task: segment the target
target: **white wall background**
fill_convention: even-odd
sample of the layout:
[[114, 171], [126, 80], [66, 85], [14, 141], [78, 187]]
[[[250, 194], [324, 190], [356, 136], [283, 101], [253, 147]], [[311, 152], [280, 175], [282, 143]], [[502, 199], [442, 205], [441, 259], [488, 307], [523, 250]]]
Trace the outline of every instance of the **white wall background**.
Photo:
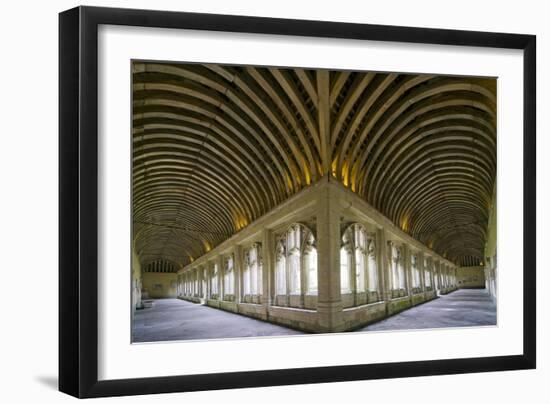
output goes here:
[[[71, 398], [57, 392], [57, 115], [57, 13], [80, 4], [73, 1], [59, 0], [55, 4], [35, 1], [4, 3], [2, 7], [0, 81], [1, 127], [0, 182], [2, 186], [0, 230], [4, 292], [0, 297], [0, 361], [2, 401], [13, 403], [39, 401], [43, 403], [68, 402]], [[541, 206], [550, 206], [550, 191], [544, 179], [550, 170], [550, 160], [542, 154], [549, 146], [550, 120], [545, 112], [550, 109], [550, 84], [548, 76], [541, 73], [550, 71], [550, 27], [547, 23], [548, 12], [541, 1], [504, 2], [463, 0], [459, 2], [419, 1], [364, 2], [341, 0], [332, 2], [285, 0], [270, 2], [239, 0], [226, 1], [204, 0], [193, 2], [158, 0], [154, 2], [112, 0], [108, 1], [90, 1], [88, 5], [158, 9], [310, 19], [442, 28], [527, 33], [538, 35], [538, 116], [538, 245], [544, 249], [550, 242], [550, 236], [542, 231], [549, 226], [549, 210], [543, 211]], [[343, 399], [394, 402], [398, 401], [432, 403], [444, 401], [449, 404], [485, 400], [509, 402], [548, 396], [544, 385], [550, 378], [550, 349], [546, 342], [550, 340], [550, 294], [542, 295], [543, 288], [539, 287], [538, 308], [538, 370], [507, 372], [281, 387], [119, 398], [108, 401], [140, 403], [170, 402], [209, 403], [222, 401], [226, 404], [248, 402], [272, 403], [305, 400], [321, 403], [337, 402]], [[538, 286], [550, 283], [550, 274], [539, 261], [538, 270]]]

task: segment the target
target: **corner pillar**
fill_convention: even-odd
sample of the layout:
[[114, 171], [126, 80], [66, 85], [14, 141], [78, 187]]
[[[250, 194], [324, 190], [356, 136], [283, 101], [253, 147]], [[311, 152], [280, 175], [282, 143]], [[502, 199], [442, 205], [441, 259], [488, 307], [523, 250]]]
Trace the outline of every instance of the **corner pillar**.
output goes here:
[[266, 307], [272, 305], [273, 278], [272, 280], [274, 260], [274, 251], [275, 247], [273, 239], [273, 232], [269, 229], [264, 229], [262, 233], [262, 294], [261, 301], [262, 305]]
[[321, 194], [318, 200], [318, 207], [316, 216], [317, 226], [318, 266], [318, 324], [320, 332], [330, 332], [341, 331], [343, 328], [340, 271], [340, 257], [341, 235], [340, 222], [341, 208], [338, 203], [338, 199], [334, 197], [334, 190], [327, 186]]

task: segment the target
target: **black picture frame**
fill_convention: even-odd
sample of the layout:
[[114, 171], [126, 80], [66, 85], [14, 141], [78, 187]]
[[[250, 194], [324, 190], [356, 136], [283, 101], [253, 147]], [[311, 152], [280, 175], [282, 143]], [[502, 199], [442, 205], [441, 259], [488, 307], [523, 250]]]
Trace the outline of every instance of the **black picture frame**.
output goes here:
[[[59, 14], [59, 292], [59, 391], [81, 398], [283, 385], [495, 371], [536, 368], [536, 362], [536, 209], [535, 132], [536, 124], [536, 36], [528, 35], [403, 27], [316, 21], [159, 11], [86, 7], [78, 7]], [[307, 368], [273, 370], [98, 381], [98, 172], [98, 28], [99, 24], [318, 37], [413, 43], [518, 49], [523, 51], [523, 146], [523, 204], [524, 233], [523, 238], [523, 354], [519, 355]]]

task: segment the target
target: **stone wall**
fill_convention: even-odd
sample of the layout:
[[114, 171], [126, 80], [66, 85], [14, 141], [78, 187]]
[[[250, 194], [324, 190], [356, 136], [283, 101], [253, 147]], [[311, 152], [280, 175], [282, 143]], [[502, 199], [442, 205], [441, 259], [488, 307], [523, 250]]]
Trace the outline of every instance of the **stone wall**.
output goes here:
[[457, 283], [459, 288], [485, 288], [485, 275], [483, 266], [475, 266], [471, 267], [461, 267], [457, 268]]
[[176, 273], [145, 272], [142, 275], [143, 290], [142, 288], [143, 298], [159, 299], [160, 298], [173, 298], [177, 297], [177, 290]]

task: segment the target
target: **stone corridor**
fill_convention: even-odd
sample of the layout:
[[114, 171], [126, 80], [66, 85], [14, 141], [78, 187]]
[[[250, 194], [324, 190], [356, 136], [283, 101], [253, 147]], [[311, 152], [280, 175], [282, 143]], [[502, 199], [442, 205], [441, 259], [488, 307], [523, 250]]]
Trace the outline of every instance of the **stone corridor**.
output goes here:
[[[157, 299], [152, 308], [137, 311], [134, 318], [133, 329], [134, 342], [147, 342], [204, 339], [295, 335], [304, 333], [299, 331], [202, 305], [176, 299]], [[448, 327], [487, 326], [496, 324], [496, 307], [485, 289], [461, 289], [397, 314], [391, 317], [362, 328], [356, 331], [381, 331]]]
[[358, 331], [376, 331], [421, 329], [447, 327], [479, 326], [496, 325], [497, 318], [496, 307], [486, 290], [480, 289], [462, 289], [397, 314], [391, 317], [362, 328]]

